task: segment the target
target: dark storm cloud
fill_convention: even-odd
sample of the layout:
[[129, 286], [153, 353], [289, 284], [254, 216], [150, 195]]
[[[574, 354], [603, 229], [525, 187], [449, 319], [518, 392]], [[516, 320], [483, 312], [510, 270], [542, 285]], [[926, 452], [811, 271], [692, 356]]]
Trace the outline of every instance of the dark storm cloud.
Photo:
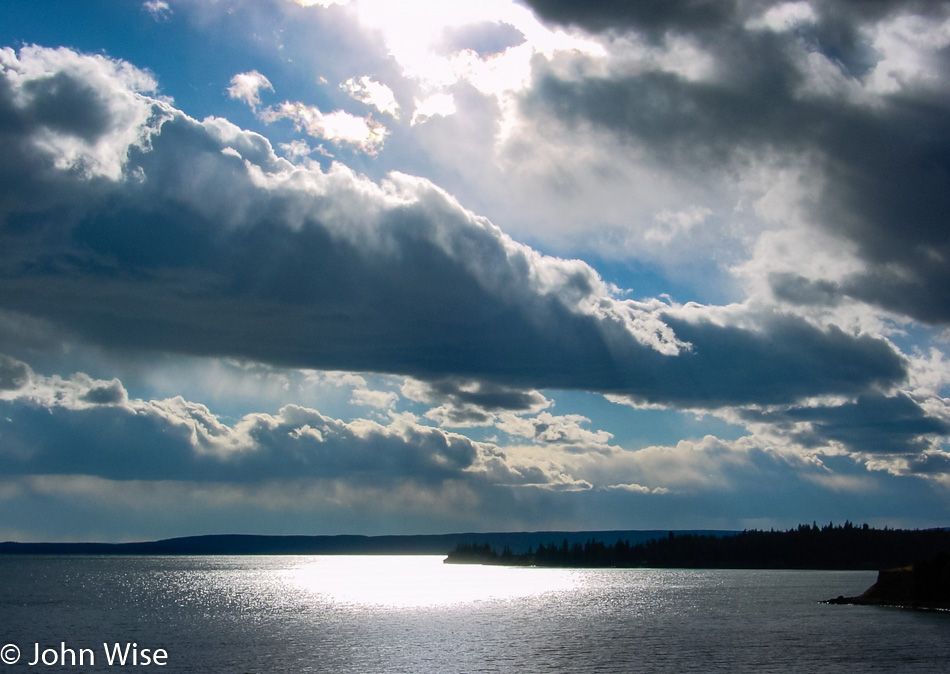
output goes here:
[[704, 399], [715, 399], [720, 404], [777, 403], [783, 399], [806, 398], [815, 388], [815, 369], [821, 369], [822, 386], [852, 396], [867, 389], [865, 377], [872, 376], [877, 384], [883, 386], [903, 378], [904, 366], [885, 343], [869, 336], [855, 337], [833, 327], [824, 332], [796, 318], [778, 314], [763, 320], [761, 331], [752, 331], [736, 327], [722, 327], [709, 323], [692, 324], [668, 319], [678, 334], [695, 345], [695, 350], [657, 370], [656, 391], [646, 395], [647, 399], [678, 401], [701, 407]]
[[0, 354], [0, 391], [14, 391], [23, 388], [31, 379], [32, 372], [28, 365], [5, 355]]
[[778, 298], [791, 303], [801, 305], [812, 305], [833, 306], [840, 301], [840, 290], [838, 284], [827, 281], [814, 281], [793, 273], [774, 273], [769, 275], [769, 282], [773, 292]]
[[622, 0], [596, 0], [585, 2], [574, 2], [570, 0], [525, 0], [527, 4], [543, 19], [564, 25], [574, 25], [593, 32], [628, 29], [633, 28], [651, 35], [661, 36], [668, 31], [692, 31], [719, 27], [728, 23], [733, 19], [737, 3], [727, 0], [685, 0], [681, 2], [671, 2], [667, 0], [644, 0], [637, 2]]
[[[638, 303], [613, 297], [596, 273], [583, 262], [546, 257], [509, 239], [490, 223], [463, 210], [452, 198], [423, 179], [396, 175], [382, 188], [340, 166], [327, 173], [296, 167], [276, 157], [265, 139], [217, 118], [199, 122], [133, 89], [135, 71], [105, 59], [35, 49], [5, 56], [8, 72], [43, 69], [30, 77], [0, 78], [0, 107], [17, 142], [0, 154], [0, 170], [43, 198], [20, 202], [16, 184], [0, 186], [5, 207], [0, 234], [0, 308], [45, 320], [83, 338], [105, 346], [248, 358], [275, 365], [406, 374], [440, 387], [449, 380], [480, 380], [483, 387], [467, 392], [455, 385], [451, 396], [483, 410], [521, 404], [514, 389], [569, 388], [627, 394], [652, 402], [707, 407], [747, 403], [780, 403], [825, 393], [850, 394], [902, 382], [906, 374], [906, 362], [885, 341], [814, 328], [800, 319], [783, 315], [747, 316], [753, 328], [721, 325], [699, 314], [687, 321], [659, 303]], [[52, 80], [57, 84], [41, 87], [44, 107], [90, 105], [78, 117], [100, 117], [73, 128], [46, 120], [9, 82]], [[98, 96], [88, 95], [89, 82], [99, 82]], [[82, 73], [84, 84], [65, 84]]]
[[515, 412], [527, 412], [545, 407], [549, 402], [538, 392], [515, 389], [485, 382], [474, 382], [451, 379], [442, 379], [426, 382], [419, 382], [418, 390], [403, 391], [415, 400], [432, 403], [450, 403], [457, 406], [472, 406], [490, 412], [510, 411]]
[[908, 462], [908, 471], [914, 474], [927, 476], [930, 475], [945, 475], [950, 474], [950, 454], [945, 451], [930, 451], [911, 458]]
[[491, 425], [496, 419], [496, 414], [502, 412], [521, 414], [536, 412], [549, 406], [551, 402], [537, 391], [519, 389], [482, 381], [471, 381], [452, 378], [443, 378], [431, 381], [408, 380], [402, 388], [403, 395], [412, 400], [438, 406], [426, 413], [426, 417], [438, 421], [441, 425], [451, 427], [478, 426]]
[[[853, 452], [868, 453], [917, 455], [933, 446], [933, 441], [950, 434], [950, 423], [927, 414], [911, 397], [901, 394], [890, 397], [879, 394], [870, 394], [857, 397], [855, 401], [839, 405], [807, 407], [761, 413], [749, 410], [743, 413], [747, 420], [768, 423], [781, 432], [783, 428], [795, 441], [808, 446], [819, 446], [831, 441], [839, 442]], [[804, 431], [796, 425], [806, 421], [810, 428]]]
[[94, 141], [110, 129], [109, 111], [95, 89], [65, 73], [59, 73], [46, 77], [34, 79], [24, 84], [23, 90], [29, 102], [23, 111], [23, 119], [35, 122], [38, 126], [76, 136], [87, 141]]
[[[805, 157], [824, 184], [805, 207], [813, 221], [832, 234], [853, 243], [866, 269], [819, 293], [797, 294], [796, 301], [827, 303], [830, 290], [932, 323], [950, 322], [947, 261], [950, 257], [950, 86], [950, 52], [945, 47], [929, 52], [925, 77], [919, 80], [891, 71], [895, 90], [868, 93], [875, 101], [857, 100], [844, 90], [806, 93], [810, 54], [819, 55], [845, 86], [858, 90], [883, 55], [872, 43], [874, 25], [889, 25], [908, 16], [935, 27], [950, 16], [948, 3], [894, 2], [812, 2], [814, 17], [778, 32], [750, 27], [747, 23], [782, 3], [655, 2], [639, 3], [608, 2], [576, 3], [535, 0], [529, 3], [543, 18], [596, 31], [633, 32], [654, 41], [669, 35], [688, 36], [716, 61], [716, 77], [691, 81], [671, 72], [651, 71], [610, 76], [565, 76], [537, 60], [535, 87], [522, 100], [526, 113], [554, 115], [568, 125], [593, 125], [648, 151], [656, 162], [702, 181], [704, 172], [735, 170], [749, 155]], [[787, 278], [775, 278], [777, 292], [793, 290]], [[923, 36], [915, 47], [928, 49]]]

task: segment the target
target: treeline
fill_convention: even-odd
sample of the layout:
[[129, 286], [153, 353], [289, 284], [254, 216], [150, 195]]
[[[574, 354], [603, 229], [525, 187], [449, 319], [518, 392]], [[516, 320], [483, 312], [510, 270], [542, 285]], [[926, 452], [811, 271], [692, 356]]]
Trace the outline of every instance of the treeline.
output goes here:
[[873, 529], [866, 524], [859, 526], [846, 522], [842, 525], [802, 525], [786, 531], [748, 530], [729, 536], [669, 533], [666, 537], [635, 544], [622, 540], [610, 543], [593, 539], [571, 545], [565, 540], [560, 544], [541, 545], [524, 553], [514, 553], [506, 547], [500, 553], [488, 544], [460, 544], [444, 562], [559, 567], [600, 568], [605, 567], [817, 569], [860, 569], [875, 570], [909, 565], [943, 552], [950, 552], [950, 530], [940, 529], [919, 530]]

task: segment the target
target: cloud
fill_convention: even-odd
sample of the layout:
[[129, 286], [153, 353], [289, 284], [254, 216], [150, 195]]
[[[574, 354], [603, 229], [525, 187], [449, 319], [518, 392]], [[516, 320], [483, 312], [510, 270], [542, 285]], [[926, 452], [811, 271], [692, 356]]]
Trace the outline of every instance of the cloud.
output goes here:
[[0, 354], [0, 391], [16, 391], [23, 388], [31, 381], [32, 375], [32, 371], [30, 367], [24, 363], [5, 355]]
[[500, 21], [483, 21], [464, 25], [447, 27], [444, 31], [442, 42], [442, 50], [450, 54], [465, 50], [471, 50], [481, 58], [502, 53], [509, 48], [518, 46], [524, 43], [526, 38], [523, 32], [511, 24]]
[[231, 98], [241, 100], [249, 106], [255, 109], [260, 105], [260, 100], [259, 95], [261, 90], [267, 90], [274, 91], [273, 86], [267, 78], [256, 70], [243, 73], [239, 73], [233, 76], [227, 89], [228, 93]]
[[362, 117], [339, 110], [324, 114], [318, 107], [296, 102], [287, 101], [262, 111], [259, 116], [268, 124], [284, 118], [291, 120], [297, 129], [315, 137], [354, 146], [369, 154], [375, 154], [386, 138], [387, 130], [385, 126], [368, 117]]
[[48, 167], [64, 173], [72, 172], [88, 178], [101, 176], [114, 180], [120, 179], [129, 149], [144, 147], [166, 111], [165, 102], [143, 95], [154, 90], [157, 84], [148, 74], [129, 65], [99, 56], [83, 56], [64, 48], [54, 50], [28, 46], [21, 49], [19, 57], [11, 48], [0, 49], [0, 103], [2, 114], [0, 129], [5, 146], [1, 172], [7, 187], [0, 202], [0, 213], [5, 213], [9, 203], [27, 208], [37, 199], [36, 184], [28, 183], [32, 171]]
[[[378, 185], [344, 167], [295, 166], [275, 155], [269, 141], [217, 117], [196, 122], [159, 99], [149, 99], [130, 87], [144, 80], [129, 65], [61, 50], [4, 51], [0, 101], [8, 129], [16, 129], [14, 149], [0, 157], [0, 173], [18, 177], [2, 188], [7, 220], [24, 224], [5, 233], [0, 261], [1, 307], [54, 323], [76, 336], [104, 346], [245, 358], [280, 366], [402, 374], [429, 381], [451, 378], [477, 380], [515, 389], [570, 388], [622, 394], [664, 404], [709, 407], [755, 402], [776, 403], [827, 393], [854, 394], [905, 380], [906, 361], [884, 340], [816, 327], [795, 316], [738, 308], [730, 313], [696, 305], [676, 308], [659, 301], [623, 299], [586, 263], [547, 256], [516, 242], [427, 180], [394, 173]], [[74, 129], [38, 110], [31, 83], [62, 83], [50, 90], [43, 110], [69, 106], [74, 119], [90, 118], [82, 129]], [[24, 203], [23, 193], [45, 196]]]
[[[806, 447], [819, 447], [838, 443], [854, 454], [883, 454], [920, 455], [950, 437], [950, 415], [945, 401], [930, 398], [930, 411], [907, 394], [887, 396], [879, 394], [867, 394], [839, 404], [821, 404], [762, 411], [748, 410], [742, 413], [747, 422], [768, 423], [773, 432], [785, 436]], [[939, 404], [940, 409], [933, 409], [933, 404]]]
[[513, 412], [517, 414], [536, 413], [552, 403], [537, 391], [526, 391], [481, 381], [469, 381], [447, 378], [428, 382], [409, 379], [403, 385], [401, 391], [404, 396], [414, 401], [437, 405], [424, 415], [446, 427], [484, 426], [494, 424], [499, 412]]
[[354, 390], [351, 402], [358, 405], [373, 407], [384, 409], [392, 408], [398, 400], [398, 396], [395, 392], [387, 391], [374, 390], [366, 388], [359, 388]]
[[[207, 529], [447, 529], [665, 526], [776, 524], [878, 512], [883, 499], [893, 517], [942, 517], [949, 485], [947, 369], [936, 325], [946, 316], [945, 238], [939, 225], [945, 140], [947, 5], [915, 2], [532, 3], [546, 26], [508, 0], [458, 7], [432, 2], [422, 22], [389, 2], [362, 0], [342, 10], [331, 2], [195, 3], [184, 0], [165, 29], [209, 37], [291, 88], [275, 100], [259, 71], [216, 70], [217, 87], [250, 107], [272, 141], [219, 117], [191, 118], [194, 91], [176, 103], [159, 93], [154, 75], [112, 58], [38, 47], [0, 51], [0, 349], [31, 363], [0, 356], [0, 497], [14, 530], [68, 517], [77, 532], [93, 521], [165, 523], [164, 535], [178, 534], [185, 519]], [[587, 254], [622, 289], [573, 256]], [[636, 410], [612, 407], [580, 389], [633, 405]], [[153, 23], [138, 2], [138, 22]], [[108, 40], [99, 53], [120, 53]]]
[[[116, 480], [184, 480], [202, 482], [260, 482], [306, 478], [343, 479], [352, 484], [389, 484], [402, 479], [428, 485], [447, 480], [477, 480], [500, 455], [495, 447], [398, 417], [386, 426], [363, 418], [345, 422], [297, 405], [285, 405], [278, 414], [252, 413], [229, 426], [203, 405], [177, 397], [161, 400], [130, 399], [119, 380], [100, 381], [78, 373], [67, 379], [34, 375], [29, 383], [0, 393], [3, 447], [0, 456], [5, 475], [44, 474], [81, 474]], [[22, 373], [27, 366], [5, 356], [5, 370]], [[500, 466], [491, 468], [496, 477]]]
[[782, 32], [795, 29], [805, 24], [815, 24], [817, 17], [809, 2], [799, 1], [801, 2], [787, 2], [772, 6], [762, 14], [746, 22], [745, 27], [752, 29], [766, 29], [776, 32]]
[[[682, 440], [673, 445], [655, 445], [633, 450], [612, 446], [602, 446], [596, 451], [578, 451], [573, 445], [560, 443], [505, 447], [506, 463], [511, 470], [523, 470], [523, 466], [531, 466], [542, 474], [547, 483], [555, 484], [559, 482], [589, 485], [588, 489], [595, 491], [662, 496], [677, 495], [695, 498], [702, 494], [730, 494], [731, 499], [742, 493], [748, 498], [774, 488], [789, 489], [791, 484], [810, 479], [809, 475], [837, 475], [817, 460], [784, 448], [774, 449], [750, 435], [731, 442], [708, 435], [694, 440]], [[867, 473], [862, 466], [856, 469], [861, 474]]]
[[293, 2], [304, 7], [318, 6], [320, 7], [327, 8], [334, 5], [344, 5], [348, 4], [350, 0], [288, 0], [289, 2]]
[[574, 3], [563, 0], [528, 0], [528, 4], [544, 19], [565, 25], [573, 25], [595, 32], [635, 28], [653, 36], [661, 36], [668, 32], [689, 32], [703, 30], [714, 30], [730, 23], [737, 4], [731, 1], [719, 2], [712, 0], [693, 0], [673, 4], [659, 0], [650, 0], [635, 3], [605, 2]]
[[167, 20], [172, 13], [170, 5], [164, 0], [147, 0], [142, 5], [143, 9], [151, 14], [156, 21], [162, 21]]
[[[769, 512], [780, 520], [834, 510], [836, 494], [846, 489], [849, 506], [876, 498], [907, 476], [939, 482], [950, 479], [946, 453], [930, 449], [918, 454], [877, 454], [838, 464], [834, 453], [804, 452], [793, 443], [777, 443], [776, 436], [748, 436], [729, 442], [712, 436], [632, 451], [606, 444], [609, 434], [584, 428], [588, 421], [580, 416], [543, 413], [527, 419], [500, 413], [513, 435], [528, 438], [530, 444], [503, 448], [418, 423], [408, 415], [395, 415], [387, 425], [359, 418], [347, 422], [299, 405], [285, 405], [275, 414], [253, 411], [228, 424], [204, 405], [180, 397], [146, 400], [130, 397], [119, 380], [99, 380], [79, 372], [67, 378], [35, 374], [27, 364], [4, 356], [2, 372], [16, 371], [20, 384], [0, 391], [0, 503], [28, 504], [46, 513], [68, 505], [65, 521], [80, 533], [111, 508], [132, 532], [171, 526], [160, 535], [181, 534], [180, 518], [200, 516], [201, 525], [229, 529], [239, 521], [243, 530], [295, 531], [301, 512], [328, 532], [383, 525], [407, 532], [457, 530], [488, 526], [563, 528], [582, 512], [597, 512], [599, 526], [630, 526], [630, 520], [609, 515], [634, 506], [648, 522], [665, 511], [663, 526], [696, 526], [696, 511], [704, 518], [761, 516], [762, 497], [789, 504]], [[838, 412], [816, 409], [811, 418], [845, 429], [856, 411], [846, 407]], [[362, 387], [361, 376], [333, 372], [326, 376], [344, 386]], [[399, 519], [409, 517], [411, 529], [398, 529]], [[925, 489], [911, 500], [927, 502]], [[908, 407], [901, 412], [908, 418], [919, 419]]]
[[453, 95], [446, 93], [436, 93], [428, 96], [422, 99], [416, 99], [412, 120], [412, 124], [416, 124], [424, 122], [436, 116], [447, 117], [456, 113], [457, 107]]
[[661, 487], [657, 487], [652, 489], [635, 483], [629, 484], [621, 484], [609, 485], [606, 489], [619, 490], [640, 494], [663, 494], [670, 493], [668, 489]]
[[510, 414], [505, 414], [497, 425], [499, 429], [511, 435], [524, 437], [540, 444], [580, 445], [588, 448], [606, 444], [612, 439], [613, 434], [600, 430], [592, 431], [582, 427], [591, 420], [578, 414], [556, 415], [547, 412], [543, 412], [532, 418], [523, 418]]
[[656, 226], [646, 231], [643, 238], [647, 241], [657, 241], [664, 245], [670, 244], [674, 239], [684, 235], [697, 226], [702, 224], [713, 212], [706, 207], [693, 206], [685, 210], [677, 211], [663, 210], [655, 216]]
[[[772, 278], [777, 293], [821, 287], [821, 292], [798, 292], [796, 302], [815, 300], [825, 306], [845, 298], [933, 324], [950, 322], [945, 215], [950, 205], [946, 181], [950, 135], [946, 123], [950, 75], [950, 6], [946, 3], [887, 2], [745, 3], [565, 3], [554, 0], [531, 0], [530, 5], [545, 19], [599, 33], [608, 55], [602, 60], [536, 61], [533, 86], [521, 95], [523, 110], [536, 119], [547, 119], [570, 134], [591, 130], [614, 138], [650, 166], [692, 177], [694, 185], [713, 185], [702, 173], [754, 175], [750, 167], [760, 160], [805, 165], [813, 188], [784, 198], [781, 211], [800, 214], [809, 228], [833, 236], [859, 267], [843, 278], [801, 275], [801, 280], [789, 278], [798, 261], [787, 257], [788, 268]], [[689, 41], [709, 62], [695, 77], [640, 59], [638, 68], [619, 68], [639, 40], [654, 51], [676, 39]]]
[[[257, 111], [261, 103], [260, 94], [262, 90], [274, 91], [272, 83], [257, 70], [234, 75], [227, 90], [230, 98], [241, 100], [253, 109], [261, 120], [269, 124], [282, 119], [290, 119], [297, 129], [311, 136], [356, 147], [370, 154], [377, 154], [387, 135], [387, 128], [370, 117], [362, 117], [339, 110], [324, 114], [318, 107], [289, 101]], [[341, 88], [353, 98], [393, 116], [398, 116], [398, 107], [391, 89], [367, 77], [359, 78], [351, 78], [342, 84]], [[309, 155], [312, 150], [301, 141], [295, 141], [285, 146], [291, 157], [296, 158]]]
[[81, 399], [85, 402], [97, 405], [122, 405], [127, 402], [128, 398], [127, 392], [118, 380], [114, 380], [110, 382], [98, 384], [90, 387]]
[[399, 105], [392, 90], [386, 85], [376, 81], [368, 76], [363, 76], [359, 78], [354, 77], [347, 80], [340, 85], [342, 90], [349, 94], [352, 98], [373, 107], [380, 112], [387, 114], [395, 118], [399, 118]]

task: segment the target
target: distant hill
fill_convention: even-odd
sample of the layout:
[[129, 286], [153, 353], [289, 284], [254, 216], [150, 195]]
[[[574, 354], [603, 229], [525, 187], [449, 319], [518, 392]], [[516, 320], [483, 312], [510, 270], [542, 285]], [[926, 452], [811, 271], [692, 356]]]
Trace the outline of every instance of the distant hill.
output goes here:
[[[565, 540], [569, 545], [594, 540], [612, 544], [621, 540], [641, 543], [668, 536], [669, 530], [613, 530], [615, 531], [547, 532], [514, 532], [460, 533], [429, 535], [370, 536], [352, 535], [314, 536], [282, 536], [227, 534], [194, 536], [143, 542], [117, 543], [68, 543], [46, 542], [40, 543], [0, 542], [0, 554], [111, 555], [325, 555], [340, 554], [363, 555], [389, 554], [412, 555], [446, 555], [460, 545], [486, 545], [519, 553], [545, 545], [562, 544]], [[696, 534], [714, 537], [729, 536], [738, 532], [729, 531], [691, 530], [675, 532], [680, 535]]]

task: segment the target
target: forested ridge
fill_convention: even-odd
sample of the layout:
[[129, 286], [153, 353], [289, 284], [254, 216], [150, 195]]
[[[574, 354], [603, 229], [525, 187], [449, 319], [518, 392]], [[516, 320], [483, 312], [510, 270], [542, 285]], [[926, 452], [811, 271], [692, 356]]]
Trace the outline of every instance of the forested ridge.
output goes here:
[[487, 544], [460, 544], [446, 559], [446, 563], [470, 563], [564, 567], [742, 568], [833, 569], [864, 569], [873, 570], [910, 565], [950, 550], [950, 529], [911, 530], [870, 528], [867, 524], [859, 526], [846, 522], [842, 525], [803, 525], [784, 531], [746, 530], [730, 536], [670, 533], [665, 537], [635, 544], [619, 539], [612, 543], [591, 538], [584, 543], [541, 545], [524, 553], [514, 553], [506, 547], [500, 552]]

